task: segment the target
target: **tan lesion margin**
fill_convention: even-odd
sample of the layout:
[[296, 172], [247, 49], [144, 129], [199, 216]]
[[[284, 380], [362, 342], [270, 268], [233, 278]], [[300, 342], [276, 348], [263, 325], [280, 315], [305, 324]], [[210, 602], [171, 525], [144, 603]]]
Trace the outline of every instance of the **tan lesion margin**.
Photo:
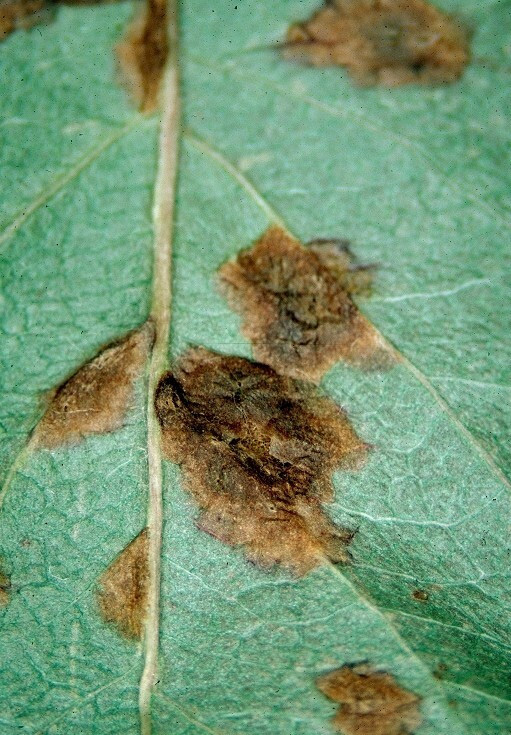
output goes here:
[[139, 704], [142, 735], [149, 735], [151, 730], [150, 700], [157, 673], [159, 641], [160, 564], [162, 531], [162, 468], [159, 427], [154, 411], [153, 396], [157, 382], [166, 365], [170, 326], [171, 302], [171, 265], [172, 237], [180, 119], [178, 68], [178, 23], [177, 0], [168, 0], [167, 12], [169, 41], [169, 53], [162, 88], [162, 101], [158, 167], [153, 206], [154, 238], [153, 294], [151, 315], [156, 331], [155, 343], [150, 362], [148, 388], [148, 452], [149, 496], [147, 526], [149, 539], [148, 550], [149, 579], [148, 588], [148, 603], [144, 638], [145, 660], [139, 691]]
[[[489, 452], [463, 423], [426, 375], [392, 343], [370, 323], [395, 359], [396, 363], [401, 363], [410, 374], [430, 393], [442, 412], [450, 419], [457, 430], [474, 449], [481, 459], [489, 468], [492, 474], [507, 488], [511, 490], [511, 482], [497, 464]], [[262, 196], [249, 179], [240, 170], [209, 142], [202, 139], [191, 129], [185, 129], [183, 136], [188, 143], [209, 158], [235, 180], [247, 193], [268, 217], [270, 224], [277, 224], [294, 236], [285, 223], [283, 219]], [[285, 92], [283, 88], [276, 91]], [[208, 64], [208, 68], [215, 68]]]

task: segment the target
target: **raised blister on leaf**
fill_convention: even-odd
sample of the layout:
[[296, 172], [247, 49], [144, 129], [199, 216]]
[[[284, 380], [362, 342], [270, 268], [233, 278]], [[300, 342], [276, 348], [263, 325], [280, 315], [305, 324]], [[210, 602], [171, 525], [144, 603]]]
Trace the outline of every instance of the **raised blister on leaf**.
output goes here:
[[114, 623], [123, 635], [134, 638], [140, 638], [143, 631], [143, 625], [146, 614], [149, 576], [148, 561], [148, 534], [145, 528], [118, 556], [100, 577], [97, 596], [101, 614], [105, 622]]
[[347, 665], [321, 676], [316, 682], [317, 686], [327, 697], [341, 705], [333, 720], [334, 726], [345, 735], [407, 735], [414, 732], [421, 722], [419, 707], [420, 698], [413, 693], [400, 687], [391, 674], [375, 670], [364, 662], [353, 666]]
[[81, 367], [51, 394], [48, 407], [34, 433], [34, 440], [36, 445], [48, 448], [54, 448], [67, 443], [73, 443], [88, 435], [110, 432], [121, 427], [132, 398], [134, 381], [141, 372], [154, 339], [154, 328], [151, 322], [147, 322], [143, 327], [130, 333], [125, 337], [106, 346], [96, 356]]
[[294, 24], [288, 31], [284, 53], [287, 58], [301, 60], [318, 66], [337, 65], [346, 67], [359, 83], [393, 86], [409, 83], [439, 83], [452, 82], [460, 77], [469, 59], [467, 34], [457, 21], [424, 0], [331, 0], [307, 21]]
[[332, 471], [342, 465], [356, 468], [368, 447], [357, 436], [343, 411], [313, 385], [279, 375], [267, 366], [238, 357], [221, 355], [202, 348], [194, 348], [185, 353], [174, 370], [162, 376], [156, 392], [155, 407], [162, 430], [162, 444], [165, 456], [181, 465], [187, 488], [201, 508], [198, 526], [229, 545], [243, 546], [249, 559], [264, 567], [279, 563], [301, 575], [326, 558], [336, 562], [346, 562], [349, 557], [346, 547], [354, 534], [349, 530], [337, 527], [322, 510], [322, 503], [333, 500]]
[[368, 290], [371, 280], [371, 269], [356, 264], [344, 240], [315, 240], [307, 248], [281, 228], [273, 226], [250, 249], [242, 251], [235, 260], [224, 264], [219, 272], [220, 285], [230, 304], [243, 318], [243, 334], [253, 343], [254, 358], [269, 365], [282, 374], [301, 379], [318, 380], [338, 359], [363, 368], [386, 367], [392, 360], [391, 354], [376, 331], [360, 313], [351, 298], [353, 294]]

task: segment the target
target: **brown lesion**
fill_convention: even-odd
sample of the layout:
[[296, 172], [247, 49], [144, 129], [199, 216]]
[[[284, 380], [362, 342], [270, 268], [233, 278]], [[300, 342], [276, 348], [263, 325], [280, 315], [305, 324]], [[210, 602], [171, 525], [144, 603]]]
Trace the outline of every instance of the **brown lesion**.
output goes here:
[[161, 81], [169, 50], [169, 45], [167, 24], [167, 0], [148, 0], [129, 26], [124, 38], [116, 47], [116, 52], [123, 80], [131, 95], [140, 109], [145, 112], [151, 112], [158, 106]]
[[301, 576], [324, 559], [345, 563], [349, 558], [347, 547], [353, 535], [352, 531], [336, 526], [321, 507], [333, 499], [332, 472], [340, 466], [355, 468], [364, 457], [367, 445], [358, 438], [342, 409], [312, 385], [280, 375], [267, 366], [238, 357], [221, 355], [202, 348], [194, 348], [185, 353], [172, 371], [162, 377], [156, 390], [155, 407], [162, 431], [162, 446], [165, 457], [181, 465], [186, 487], [201, 508], [197, 526], [227, 544], [242, 547], [250, 560], [265, 568], [279, 563]]
[[[144, 112], [152, 112], [158, 107], [161, 82], [169, 51], [167, 0], [146, 0], [129, 26], [122, 41], [117, 44], [116, 53], [121, 79], [139, 109]], [[108, 3], [116, 0], [0, 0], [0, 41], [16, 30], [29, 28], [53, 19], [56, 8], [61, 5], [91, 5]]]
[[7, 606], [9, 602], [10, 598], [11, 585], [10, 580], [7, 574], [0, 568], [0, 609]]
[[27, 30], [37, 25], [48, 23], [53, 20], [57, 7], [62, 5], [81, 6], [104, 4], [117, 1], [115, 0], [0, 0], [0, 42], [10, 34], [18, 30]]
[[147, 607], [149, 576], [148, 551], [148, 532], [145, 528], [118, 556], [100, 577], [97, 598], [102, 618], [106, 622], [115, 624], [121, 634], [126, 637], [140, 639], [142, 636]]
[[77, 442], [85, 436], [110, 432], [120, 428], [123, 424], [132, 399], [134, 382], [143, 369], [154, 340], [154, 328], [152, 322], [148, 322], [139, 329], [131, 332], [122, 339], [109, 344], [100, 351], [93, 359], [87, 362], [50, 394], [48, 407], [35, 430], [33, 438], [35, 445], [51, 449], [65, 444]]
[[330, 0], [307, 21], [293, 24], [288, 30], [284, 52], [286, 58], [304, 61], [317, 66], [337, 65], [346, 67], [358, 83], [394, 86], [410, 83], [428, 84], [454, 82], [461, 76], [469, 60], [468, 35], [459, 22], [424, 0]]
[[38, 24], [48, 21], [51, 17], [54, 4], [50, 3], [46, 0], [0, 0], [0, 42], [14, 31], [23, 29], [26, 30]]
[[273, 226], [249, 249], [241, 252], [236, 259], [223, 265], [219, 272], [220, 285], [230, 304], [243, 318], [242, 332], [252, 343], [255, 358], [269, 365], [279, 372], [292, 377], [317, 381], [338, 359], [365, 369], [389, 366], [393, 359], [381, 337], [359, 311], [352, 300], [353, 295], [369, 291], [372, 278], [372, 267], [357, 264], [345, 240], [315, 240], [306, 247], [281, 228]]
[[412, 595], [413, 599], [420, 602], [427, 602], [429, 599], [429, 593], [426, 589], [420, 588], [413, 590]]
[[445, 678], [447, 674], [449, 669], [447, 665], [443, 662], [439, 662], [433, 671], [433, 675], [436, 679], [441, 680]]
[[420, 697], [400, 686], [391, 674], [383, 671], [376, 671], [366, 663], [352, 665], [347, 665], [326, 674], [317, 679], [316, 684], [320, 691], [340, 706], [333, 720], [334, 727], [344, 735], [409, 735], [415, 732], [422, 720], [419, 709]]

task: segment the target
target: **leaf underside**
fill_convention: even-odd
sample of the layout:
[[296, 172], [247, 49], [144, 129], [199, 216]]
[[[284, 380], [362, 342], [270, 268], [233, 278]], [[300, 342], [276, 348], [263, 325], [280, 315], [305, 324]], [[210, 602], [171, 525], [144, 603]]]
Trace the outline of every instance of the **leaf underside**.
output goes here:
[[[391, 371], [366, 373], [337, 364], [322, 381], [326, 392], [345, 408], [359, 435], [374, 447], [363, 469], [338, 473], [329, 514], [338, 525], [357, 529], [350, 567], [323, 565], [298, 581], [281, 569], [267, 573], [247, 563], [242, 554], [195, 528], [196, 508], [183, 490], [178, 468], [165, 463], [160, 662], [152, 703], [153, 734], [294, 735], [329, 734], [336, 706], [316, 690], [315, 679], [336, 667], [367, 660], [421, 698], [421, 735], [494, 735], [511, 729], [508, 540], [510, 458], [509, 349], [506, 308], [509, 295], [509, 169], [504, 160], [511, 141], [509, 86], [511, 36], [505, 22], [510, 2], [443, 3], [474, 27], [472, 63], [460, 83], [433, 88], [359, 89], [340, 69], [313, 69], [283, 61], [270, 46], [316, 7], [316, 2], [242, 3], [192, 1], [181, 6], [181, 62], [184, 132], [181, 140], [172, 273], [173, 303], [169, 360], [193, 345], [250, 358], [250, 345], [241, 337], [240, 322], [214, 287], [217, 268], [264, 232], [272, 209], [302, 242], [319, 237], [347, 237], [361, 262], [380, 262], [373, 296], [358, 300], [359, 307], [404, 358]], [[113, 48], [134, 10], [129, 3], [59, 9], [53, 23], [11, 35], [0, 47], [9, 69], [2, 95], [3, 212], [0, 216], [2, 371], [0, 463], [6, 481], [0, 530], [2, 571], [10, 581], [7, 604], [0, 609], [3, 664], [0, 729], [2, 733], [139, 733], [138, 691], [145, 650], [100, 619], [94, 590], [103, 571], [146, 524], [147, 488], [146, 390], [142, 376], [123, 429], [55, 450], [25, 451], [29, 436], [44, 408], [40, 398], [104, 346], [144, 322], [150, 309], [153, 229], [151, 207], [156, 172], [158, 120], [135, 113], [115, 79]]]

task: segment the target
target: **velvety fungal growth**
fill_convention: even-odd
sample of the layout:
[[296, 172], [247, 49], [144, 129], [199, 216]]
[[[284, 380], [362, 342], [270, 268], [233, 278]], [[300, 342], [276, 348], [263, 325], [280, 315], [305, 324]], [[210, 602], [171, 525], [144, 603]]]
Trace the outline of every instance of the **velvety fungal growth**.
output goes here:
[[335, 727], [345, 735], [407, 735], [413, 733], [421, 722], [419, 707], [420, 697], [400, 687], [391, 674], [372, 670], [366, 663], [353, 666], [346, 665], [319, 678], [316, 683], [319, 690], [329, 698], [341, 705], [333, 720]]
[[235, 260], [223, 265], [219, 272], [220, 285], [230, 304], [243, 318], [243, 334], [253, 343], [254, 358], [269, 365], [282, 374], [301, 379], [318, 380], [336, 361], [341, 360], [365, 368], [383, 367], [392, 359], [378, 334], [360, 313], [353, 302], [351, 295], [368, 289], [371, 281], [371, 267], [356, 265], [345, 241], [316, 240], [305, 247], [280, 227], [270, 227], [250, 249], [242, 251]]
[[0, 41], [13, 32], [20, 29], [28, 29], [37, 24], [44, 21], [50, 14], [48, 4], [46, 0], [0, 0]]
[[145, 112], [152, 112], [158, 106], [160, 85], [169, 49], [167, 29], [167, 5], [166, 0], [148, 0], [145, 6], [138, 14], [128, 29], [124, 39], [116, 48], [117, 55], [123, 80], [131, 95], [141, 110]]
[[[148, 0], [128, 28], [124, 38], [115, 48], [122, 79], [139, 108], [145, 112], [152, 112], [158, 105], [159, 89], [169, 49], [167, 27], [167, 0]], [[15, 30], [28, 28], [51, 19], [57, 5], [93, 5], [112, 0], [0, 0], [0, 41]]]
[[88, 435], [108, 432], [121, 428], [132, 397], [134, 381], [142, 371], [154, 338], [154, 329], [152, 323], [148, 322], [141, 328], [128, 334], [125, 338], [108, 345], [95, 357], [80, 368], [52, 393], [48, 407], [35, 432], [34, 438], [39, 447], [54, 448], [67, 443], [73, 443]]
[[307, 21], [292, 25], [288, 31], [284, 53], [287, 58], [305, 61], [317, 66], [338, 65], [346, 67], [358, 83], [394, 86], [409, 83], [424, 83], [428, 84], [452, 82], [460, 77], [469, 59], [468, 36], [458, 22], [424, 0], [330, 0]]
[[122, 634], [127, 637], [141, 639], [147, 606], [148, 582], [149, 577], [148, 562], [148, 534], [145, 528], [120, 554], [105, 571], [100, 578], [97, 596], [101, 614], [105, 622], [114, 623]]
[[80, 6], [95, 5], [114, 1], [112, 0], [0, 0], [0, 41], [13, 32], [17, 30], [27, 30], [36, 25], [48, 23], [53, 20], [57, 6], [64, 5]]
[[351, 531], [335, 526], [322, 509], [321, 504], [333, 500], [332, 475], [334, 469], [342, 465], [355, 467], [368, 448], [356, 435], [343, 411], [312, 384], [301, 382], [279, 375], [267, 366], [238, 357], [220, 355], [202, 348], [193, 348], [182, 356], [175, 369], [162, 377], [156, 390], [155, 407], [161, 427], [164, 456], [182, 466], [186, 487], [201, 508], [197, 526], [230, 546], [243, 546], [248, 558], [264, 568], [279, 563], [301, 575], [326, 558], [336, 562], [348, 561], [347, 545], [353, 536]]

